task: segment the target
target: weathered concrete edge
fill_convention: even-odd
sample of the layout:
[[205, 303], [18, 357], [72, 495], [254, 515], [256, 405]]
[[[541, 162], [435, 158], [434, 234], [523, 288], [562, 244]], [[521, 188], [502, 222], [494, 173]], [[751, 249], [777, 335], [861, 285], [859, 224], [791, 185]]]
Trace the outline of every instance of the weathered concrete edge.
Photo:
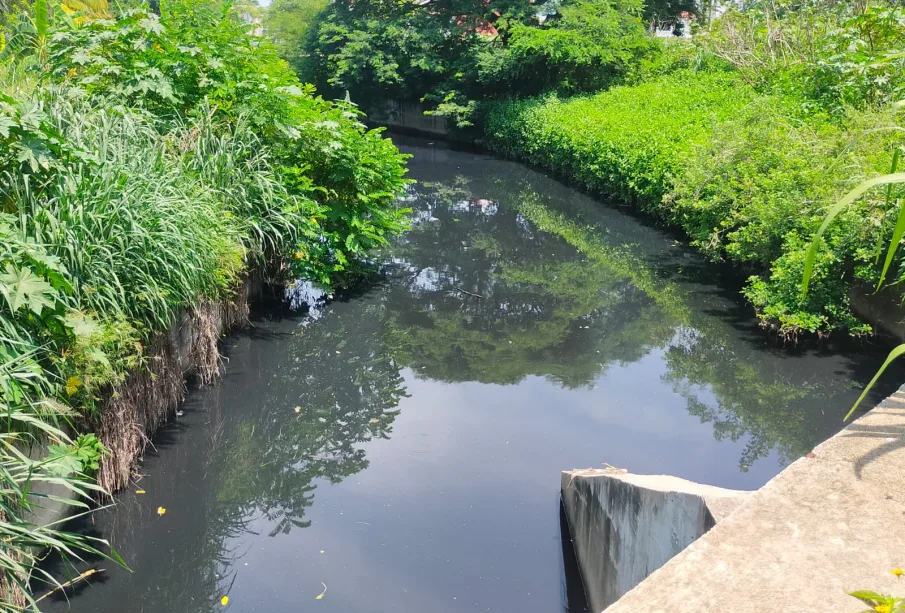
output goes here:
[[717, 525], [607, 609], [607, 613], [701, 613], [731, 610], [735, 613], [808, 613], [819, 610], [840, 613], [863, 611], [864, 605], [846, 593], [855, 590], [869, 590], [902, 596], [905, 592], [905, 584], [890, 572], [892, 568], [905, 567], [905, 385], [879, 405], [781, 472]]
[[750, 493], [704, 485], [667, 475], [635, 475], [619, 468], [563, 471], [561, 487], [562, 500], [577, 561], [589, 604], [593, 610], [600, 611], [632, 588], [702, 535], [740, 504]]

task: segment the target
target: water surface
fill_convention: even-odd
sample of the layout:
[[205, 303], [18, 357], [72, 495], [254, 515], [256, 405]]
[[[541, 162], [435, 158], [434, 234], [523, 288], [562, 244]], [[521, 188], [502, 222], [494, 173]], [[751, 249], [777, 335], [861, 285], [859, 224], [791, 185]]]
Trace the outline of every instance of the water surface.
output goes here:
[[[235, 611], [272, 612], [582, 611], [581, 593], [562, 534], [558, 504], [560, 470], [611, 465], [642, 473], [666, 473], [724, 487], [755, 489], [840, 427], [840, 420], [879, 361], [878, 348], [868, 345], [782, 347], [759, 329], [749, 307], [738, 299], [738, 282], [727, 270], [707, 264], [671, 236], [523, 166], [425, 141], [399, 138], [416, 180], [403, 204], [413, 209], [413, 229], [380, 256], [382, 275], [349, 295], [305, 309], [260, 308], [250, 329], [225, 340], [226, 371], [219, 385], [192, 391], [182, 411], [155, 439], [137, 484], [83, 529], [110, 539], [134, 572], [91, 561], [107, 570], [47, 609], [98, 613]], [[305, 297], [300, 289], [290, 295], [297, 306]]]

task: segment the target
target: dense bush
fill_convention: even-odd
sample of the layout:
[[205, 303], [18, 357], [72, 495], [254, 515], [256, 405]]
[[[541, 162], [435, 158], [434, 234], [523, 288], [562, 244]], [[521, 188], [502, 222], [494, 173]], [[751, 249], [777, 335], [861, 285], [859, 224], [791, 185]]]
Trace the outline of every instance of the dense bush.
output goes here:
[[307, 44], [310, 73], [302, 76], [339, 93], [346, 91], [365, 104], [378, 105], [389, 99], [423, 100], [432, 113], [446, 116], [460, 126], [470, 126], [477, 101], [554, 90], [567, 94], [594, 91], [622, 80], [640, 58], [660, 52], [660, 42], [646, 35], [642, 3], [637, 0], [550, 0], [533, 4], [514, 0], [500, 0], [479, 4], [466, 0], [440, 4], [409, 1], [394, 3], [336, 1], [315, 22]]
[[749, 83], [763, 89], [782, 91], [800, 98], [803, 106], [828, 111], [838, 116], [845, 116], [847, 105], [862, 108], [894, 102], [905, 95], [905, 57], [902, 53], [905, 36], [905, 10], [897, 2], [833, 2], [773, 0], [769, 2], [754, 1], [743, 10], [730, 9], [703, 32], [698, 42], [704, 49], [726, 61]]
[[718, 124], [739, 113], [754, 96], [754, 91], [729, 72], [700, 73], [690, 70], [682, 71], [634, 86], [621, 86], [593, 96], [562, 99], [555, 96], [502, 102], [491, 104], [485, 118], [486, 143], [493, 149], [552, 169], [579, 182], [590, 190], [606, 193], [655, 211], [696, 144], [705, 142]]

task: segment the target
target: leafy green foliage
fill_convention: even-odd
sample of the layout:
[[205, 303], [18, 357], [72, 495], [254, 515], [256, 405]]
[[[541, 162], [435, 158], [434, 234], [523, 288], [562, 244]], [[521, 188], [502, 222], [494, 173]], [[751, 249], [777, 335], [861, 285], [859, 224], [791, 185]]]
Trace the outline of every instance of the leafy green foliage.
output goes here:
[[560, 7], [558, 18], [545, 28], [534, 24], [516, 23], [509, 28], [506, 44], [488, 45], [478, 53], [478, 81], [482, 89], [503, 93], [535, 94], [554, 89], [564, 94], [596, 91], [617, 82], [643, 57], [657, 54], [659, 43], [647, 36], [640, 16], [641, 4], [632, 1], [604, 2], [597, 0], [575, 0]]
[[[248, 35], [246, 26], [206, 5], [170, 4], [160, 19], [142, 10], [130, 11], [118, 22], [98, 21], [53, 37], [53, 76], [97, 96], [127, 101], [152, 111], [166, 127], [181, 126], [191, 115], [205, 114], [216, 135], [224, 124], [235, 135], [229, 155], [238, 163], [252, 163], [272, 169], [266, 190], [259, 171], [245, 186], [257, 192], [247, 202], [266, 197], [268, 215], [275, 213], [274, 207], [288, 207], [270, 219], [282, 219], [279, 227], [264, 228], [261, 217], [249, 217], [249, 210], [233, 211], [248, 219], [259, 248], [275, 249], [280, 242], [283, 254], [297, 253], [296, 271], [327, 285], [353, 262], [403, 228], [405, 211], [396, 206], [395, 196], [404, 185], [403, 156], [377, 132], [367, 130], [353, 105], [314, 97], [311, 88], [303, 86], [265, 41]], [[196, 152], [192, 158], [202, 172], [208, 172], [217, 162], [206, 159], [208, 152]], [[230, 174], [217, 170], [217, 182]], [[286, 243], [294, 236], [298, 238], [295, 247]], [[248, 176], [246, 168], [235, 177]], [[231, 198], [232, 206], [244, 199]]]
[[905, 85], [902, 74], [905, 63], [905, 11], [899, 3], [880, 0], [862, 3], [772, 0], [768, 2], [755, 1], [746, 5], [745, 10], [730, 9], [704, 33], [700, 42], [706, 50], [731, 64], [747, 82], [760, 88], [785, 91], [799, 98], [803, 107], [827, 110], [842, 118], [848, 106], [863, 108], [885, 104], [901, 99]]
[[267, 34], [275, 44], [280, 54], [298, 74], [306, 74], [308, 70], [308, 51], [306, 46], [321, 12], [329, 6], [328, 0], [274, 0], [266, 9], [263, 21]]
[[92, 475], [98, 470], [101, 457], [109, 453], [94, 433], [80, 434], [71, 445], [59, 443], [51, 445], [49, 449], [49, 455], [56, 463], [55, 470], [59, 472], [61, 476], [77, 473], [84, 475]]
[[592, 191], [604, 192], [654, 211], [672, 186], [672, 181], [695, 144], [704, 142], [715, 126], [738, 112], [755, 94], [730, 73], [702, 73], [686, 70], [632, 87], [615, 87], [597, 95], [563, 100], [555, 96], [504, 102], [490, 106], [485, 125], [486, 141], [491, 148], [506, 154], [531, 160], [575, 180]]
[[540, 164], [595, 191], [618, 197], [685, 229], [695, 245], [711, 258], [731, 261], [762, 274], [752, 277], [745, 292], [764, 322], [786, 336], [841, 328], [856, 335], [870, 330], [852, 314], [848, 298], [853, 287], [878, 283], [882, 269], [876, 265], [879, 241], [893, 232], [898, 213], [897, 191], [872, 195], [843, 210], [824, 238], [829, 252], [821, 255], [821, 268], [808, 295], [801, 294], [800, 280], [807, 264], [807, 238], [820, 227], [825, 207], [860, 181], [889, 170], [898, 132], [896, 117], [884, 110], [853, 115], [842, 128], [835, 117], [807, 112], [796, 97], [760, 94], [731, 72], [682, 70], [629, 87], [616, 87], [595, 96], [564, 99], [549, 97], [490, 104], [484, 123], [486, 141], [493, 149]]
[[302, 76], [341, 92], [345, 90], [368, 106], [376, 106], [388, 99], [424, 100], [432, 113], [454, 118], [460, 127], [471, 125], [477, 101], [517, 94], [535, 94], [550, 88], [568, 92], [586, 92], [610, 84], [622, 77], [634, 61], [648, 53], [656, 53], [661, 45], [646, 35], [641, 15], [643, 5], [635, 0], [552, 0], [534, 5], [512, 0], [497, 0], [489, 4], [462, 0], [445, 3], [423, 3], [407, 0], [397, 3], [341, 1], [333, 3], [316, 24], [316, 29], [309, 38], [310, 72]]

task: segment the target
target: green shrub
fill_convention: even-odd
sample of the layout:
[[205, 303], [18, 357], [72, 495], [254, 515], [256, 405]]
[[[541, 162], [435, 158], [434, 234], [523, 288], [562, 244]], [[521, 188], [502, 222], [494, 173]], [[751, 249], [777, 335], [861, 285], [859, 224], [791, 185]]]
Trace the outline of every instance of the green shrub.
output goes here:
[[786, 336], [839, 329], [855, 334], [869, 331], [850, 311], [849, 293], [857, 284], [878, 282], [877, 245], [890, 235], [898, 207], [887, 203], [882, 194], [863, 199], [840, 215], [825, 238], [828, 248], [810, 294], [803, 298], [799, 287], [810, 237], [820, 224], [826, 208], [863, 179], [889, 170], [896, 131], [882, 128], [893, 123], [888, 112], [854, 112], [841, 125], [837, 116], [809, 112], [798, 97], [758, 94], [734, 73], [712, 69], [703, 73], [686, 68], [634, 86], [616, 87], [597, 95], [563, 100], [553, 96], [488, 104], [484, 121], [486, 142], [492, 149], [554, 170], [593, 191], [624, 200], [688, 232], [693, 244], [712, 259], [726, 260], [758, 275], [751, 277], [745, 292], [765, 323]]
[[608, 194], [655, 212], [695, 145], [704, 142], [719, 123], [738, 113], [754, 96], [754, 92], [729, 72], [699, 73], [688, 69], [638, 85], [616, 87], [597, 95], [563, 100], [554, 96], [496, 103], [490, 106], [485, 119], [486, 142], [494, 150], [544, 166], [573, 179], [592, 191]]
[[828, 249], [813, 291], [806, 297], [801, 296], [800, 286], [808, 240], [821, 223], [827, 207], [864, 179], [888, 171], [895, 132], [875, 129], [890, 122], [888, 113], [862, 113], [850, 119], [846, 130], [827, 117], [812, 114], [803, 119], [798, 101], [767, 97], [748, 107], [741, 117], [724, 123], [708, 142], [696, 148], [664, 204], [668, 220], [684, 228], [695, 245], [712, 259], [725, 259], [765, 273], [752, 278], [745, 292], [766, 322], [788, 335], [841, 328], [856, 334], [870, 329], [851, 315], [848, 293], [857, 281], [877, 282], [876, 245], [889, 230], [891, 211], [881, 196], [863, 199], [840, 215], [826, 238]]
[[[64, 29], [53, 37], [50, 52], [50, 75], [63, 84], [88, 92], [93, 99], [112, 100], [150, 110], [158, 130], [178, 129], [200, 116], [218, 134], [224, 130], [233, 135], [233, 157], [248, 170], [248, 163], [271, 168], [255, 174], [258, 185], [246, 183], [238, 200], [230, 195], [234, 213], [245, 216], [260, 248], [286, 248], [283, 254], [303, 254], [295, 259], [295, 271], [327, 285], [354, 261], [404, 227], [405, 210], [397, 206], [396, 196], [404, 186], [404, 157], [376, 131], [366, 129], [353, 105], [316, 98], [311, 87], [303, 86], [266, 40], [251, 36], [235, 16], [212, 5], [172, 1], [160, 18], [144, 10], [130, 10], [118, 21], [94, 21], [82, 27]], [[216, 163], [194, 155], [197, 170], [212, 174], [221, 196], [225, 196], [224, 172], [212, 170]], [[265, 199], [269, 228], [240, 201], [245, 197]], [[294, 246], [286, 244], [294, 236], [301, 242]], [[214, 142], [201, 142], [202, 147], [212, 146]]]

